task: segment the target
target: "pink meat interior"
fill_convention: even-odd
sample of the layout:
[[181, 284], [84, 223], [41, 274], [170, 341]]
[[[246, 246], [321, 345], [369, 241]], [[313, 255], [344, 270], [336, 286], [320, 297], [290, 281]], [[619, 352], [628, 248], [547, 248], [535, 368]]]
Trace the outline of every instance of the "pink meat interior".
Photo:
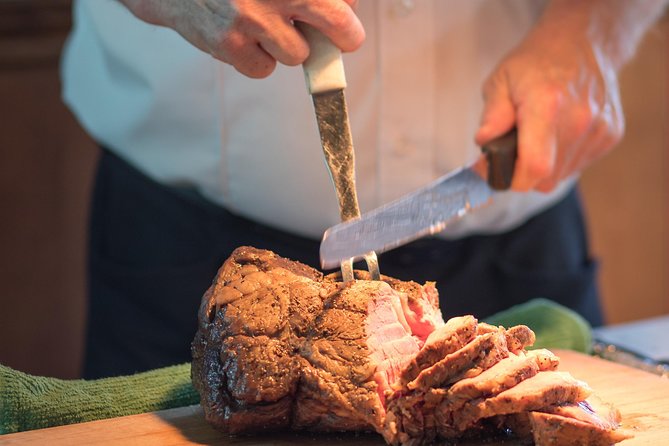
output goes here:
[[422, 287], [420, 297], [409, 300], [406, 294], [392, 289], [388, 284], [382, 283], [377, 292], [368, 302], [368, 318], [366, 319], [367, 345], [371, 353], [369, 358], [376, 367], [376, 372], [374, 378], [378, 386], [378, 391], [381, 401], [385, 406], [385, 395], [387, 390], [391, 390], [392, 384], [397, 382], [401, 372], [409, 362], [413, 359], [424, 344], [429, 335], [437, 328], [443, 326], [444, 322], [437, 304], [437, 292], [432, 284], [427, 284]]

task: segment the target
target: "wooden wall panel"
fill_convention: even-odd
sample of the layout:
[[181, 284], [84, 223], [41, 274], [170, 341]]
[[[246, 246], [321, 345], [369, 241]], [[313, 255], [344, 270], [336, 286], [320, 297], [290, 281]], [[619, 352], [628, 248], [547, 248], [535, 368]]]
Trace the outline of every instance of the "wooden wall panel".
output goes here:
[[634, 60], [621, 73], [622, 100], [626, 115], [626, 134], [619, 147], [585, 172], [581, 182], [583, 195], [588, 213], [593, 250], [601, 263], [600, 281], [608, 323], [617, 323], [669, 313], [669, 147], [667, 139], [669, 94], [667, 90], [669, 45], [669, 21], [665, 18], [647, 35]]
[[58, 69], [59, 53], [70, 24], [69, 2], [61, 1], [40, 2], [6, 1], [0, 7], [0, 93], [3, 102], [0, 111], [0, 300], [0, 363], [31, 373], [71, 378], [79, 376], [85, 306], [84, 297], [84, 261], [87, 205], [97, 149], [61, 102]]

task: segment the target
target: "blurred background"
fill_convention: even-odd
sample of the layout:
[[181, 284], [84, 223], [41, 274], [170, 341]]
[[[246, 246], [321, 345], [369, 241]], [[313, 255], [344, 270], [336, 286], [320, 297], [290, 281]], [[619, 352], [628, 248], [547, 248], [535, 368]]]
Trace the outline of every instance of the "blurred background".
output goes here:
[[[83, 131], [60, 100], [59, 55], [70, 26], [70, 0], [0, 0], [0, 184], [0, 363], [29, 373], [66, 378], [78, 377], [81, 360], [85, 312], [84, 269], [87, 209], [97, 151], [95, 144]], [[592, 249], [600, 264], [600, 280], [607, 321], [612, 324], [669, 314], [669, 148], [667, 137], [669, 118], [669, 20], [666, 16], [647, 36], [635, 59], [622, 71], [621, 82], [627, 125], [626, 136], [618, 148], [584, 174], [581, 183], [592, 241]]]

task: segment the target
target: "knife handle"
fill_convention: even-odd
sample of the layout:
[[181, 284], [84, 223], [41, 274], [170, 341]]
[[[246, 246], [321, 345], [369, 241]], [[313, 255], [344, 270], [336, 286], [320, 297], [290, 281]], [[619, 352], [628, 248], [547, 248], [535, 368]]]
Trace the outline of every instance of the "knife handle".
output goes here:
[[308, 90], [311, 95], [346, 88], [346, 82], [341, 52], [327, 37], [315, 28], [302, 22], [296, 22], [295, 25], [299, 31], [303, 34], [310, 48], [310, 53], [307, 59], [302, 63]]
[[505, 134], [483, 145], [482, 150], [486, 157], [488, 162], [488, 182], [491, 188], [497, 190], [506, 190], [511, 187], [517, 156], [517, 131], [515, 127]]

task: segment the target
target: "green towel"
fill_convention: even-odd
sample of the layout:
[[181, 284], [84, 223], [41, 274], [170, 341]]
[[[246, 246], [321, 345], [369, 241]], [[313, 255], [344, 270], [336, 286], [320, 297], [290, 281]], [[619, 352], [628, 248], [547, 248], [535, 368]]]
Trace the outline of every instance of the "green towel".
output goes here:
[[187, 363], [132, 375], [94, 380], [64, 380], [52, 378], [32, 376], [0, 365], [0, 434], [8, 433], [115, 417], [190, 405], [199, 404], [199, 396], [192, 386], [190, 376], [190, 364]]
[[520, 324], [528, 325], [536, 333], [536, 340], [532, 348], [567, 349], [586, 353], [590, 353], [592, 345], [592, 337], [591, 328], [588, 322], [576, 312], [547, 299], [539, 298], [517, 305], [487, 318], [485, 322], [495, 325], [501, 325], [507, 327]]
[[[132, 375], [88, 381], [82, 380], [63, 380], [52, 378], [32, 376], [0, 365], [0, 434], [121, 416], [190, 405], [199, 404], [199, 397], [191, 385], [189, 363]], [[591, 341], [590, 327], [582, 318], [572, 311], [545, 299], [536, 299], [492, 316], [485, 321], [495, 325], [511, 326], [523, 323], [533, 329], [538, 337], [535, 347], [575, 349], [584, 352], [589, 350]]]

